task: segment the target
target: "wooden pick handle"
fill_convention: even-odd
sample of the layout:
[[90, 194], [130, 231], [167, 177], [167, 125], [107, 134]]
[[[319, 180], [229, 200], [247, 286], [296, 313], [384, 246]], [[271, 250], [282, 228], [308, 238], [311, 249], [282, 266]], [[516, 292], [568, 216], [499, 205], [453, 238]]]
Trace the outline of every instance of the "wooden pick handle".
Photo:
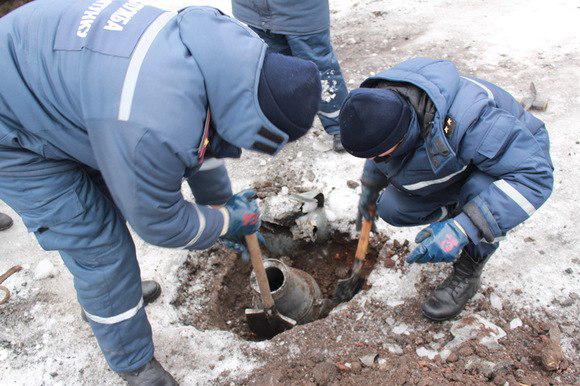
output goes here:
[[272, 297], [267, 275], [265, 270], [259, 242], [256, 234], [252, 234], [245, 237], [248, 250], [249, 250], [252, 265], [257, 279], [263, 304], [266, 309], [271, 309], [274, 305], [274, 301]]
[[372, 228], [373, 222], [372, 220], [363, 219], [362, 224], [361, 230], [355, 255], [355, 258], [361, 262], [365, 260], [368, 249], [369, 242], [370, 238], [370, 233]]

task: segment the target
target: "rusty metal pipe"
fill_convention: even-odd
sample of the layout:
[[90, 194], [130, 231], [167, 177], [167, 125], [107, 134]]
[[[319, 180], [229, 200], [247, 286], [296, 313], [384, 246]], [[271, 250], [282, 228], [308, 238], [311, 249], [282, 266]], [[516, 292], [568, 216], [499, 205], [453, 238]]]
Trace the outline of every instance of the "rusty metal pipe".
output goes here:
[[[318, 285], [311, 275], [301, 270], [289, 267], [279, 260], [273, 259], [264, 260], [264, 265], [270, 286], [272, 296], [278, 310], [285, 315], [295, 320], [299, 324], [303, 324], [311, 322], [318, 319], [320, 311], [319, 305], [322, 298], [322, 294]], [[251, 285], [256, 294], [259, 294], [259, 287], [254, 273], [251, 274]], [[254, 306], [260, 307], [259, 303]]]

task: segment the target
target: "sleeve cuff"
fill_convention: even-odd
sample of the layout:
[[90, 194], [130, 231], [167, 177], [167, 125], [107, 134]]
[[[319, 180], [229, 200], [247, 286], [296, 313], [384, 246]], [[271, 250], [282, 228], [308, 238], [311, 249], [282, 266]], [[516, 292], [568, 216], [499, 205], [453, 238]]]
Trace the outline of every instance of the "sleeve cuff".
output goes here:
[[197, 206], [200, 226], [198, 231], [184, 248], [190, 250], [201, 250], [209, 248], [217, 241], [220, 236], [224, 226], [224, 217], [219, 209], [215, 209], [207, 206], [202, 206]]
[[470, 240], [472, 242], [477, 245], [481, 241], [480, 232], [479, 230], [467, 215], [463, 212], [462, 212], [453, 219], [460, 225], [462, 229]]

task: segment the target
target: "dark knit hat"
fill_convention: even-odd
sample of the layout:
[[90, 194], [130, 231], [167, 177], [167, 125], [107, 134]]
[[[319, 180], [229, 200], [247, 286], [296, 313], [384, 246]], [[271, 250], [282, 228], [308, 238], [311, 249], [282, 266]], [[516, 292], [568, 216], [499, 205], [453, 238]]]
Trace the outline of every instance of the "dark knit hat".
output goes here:
[[389, 150], [403, 139], [409, 127], [412, 116], [411, 105], [396, 92], [387, 89], [359, 88], [350, 93], [341, 110], [339, 119], [342, 143], [346, 151], [359, 158], [373, 158]]
[[271, 123], [281, 130], [288, 134], [290, 141], [294, 141], [307, 133], [311, 127], [319, 107], [321, 95], [321, 84], [319, 72], [316, 65], [310, 61], [274, 53], [267, 53], [265, 58], [260, 76], [258, 95], [260, 108]]

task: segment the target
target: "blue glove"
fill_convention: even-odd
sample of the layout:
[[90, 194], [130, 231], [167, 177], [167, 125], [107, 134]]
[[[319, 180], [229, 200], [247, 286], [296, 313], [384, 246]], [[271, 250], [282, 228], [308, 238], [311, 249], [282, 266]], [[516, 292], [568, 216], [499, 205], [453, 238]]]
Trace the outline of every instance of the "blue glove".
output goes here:
[[244, 236], [256, 233], [259, 229], [261, 224], [259, 208], [255, 200], [256, 194], [255, 190], [247, 189], [235, 195], [228, 200], [224, 206], [228, 213], [229, 219], [228, 230], [221, 238], [225, 246], [237, 252], [242, 253], [242, 257], [245, 261], [249, 260], [249, 255], [245, 245]]
[[362, 183], [362, 189], [359, 200], [357, 217], [356, 224], [356, 230], [360, 231], [363, 218], [373, 221], [373, 231], [376, 232], [375, 221], [377, 217], [376, 212], [376, 205], [380, 192], [376, 187], [366, 185]]
[[[222, 238], [222, 242], [225, 247], [241, 255], [242, 260], [246, 263], [250, 262], [250, 257], [249, 252], [245, 244], [245, 240], [240, 240], [237, 242], [231, 241], [227, 239]], [[265, 239], [263, 235], [258, 231], [257, 234], [258, 240], [260, 244], [265, 245]]]
[[449, 262], [454, 261], [459, 255], [463, 247], [468, 244], [469, 240], [464, 232], [455, 220], [452, 219], [441, 222], [437, 222], [430, 225], [418, 233], [416, 237], [415, 242], [419, 244], [409, 255], [406, 260], [408, 263]]

